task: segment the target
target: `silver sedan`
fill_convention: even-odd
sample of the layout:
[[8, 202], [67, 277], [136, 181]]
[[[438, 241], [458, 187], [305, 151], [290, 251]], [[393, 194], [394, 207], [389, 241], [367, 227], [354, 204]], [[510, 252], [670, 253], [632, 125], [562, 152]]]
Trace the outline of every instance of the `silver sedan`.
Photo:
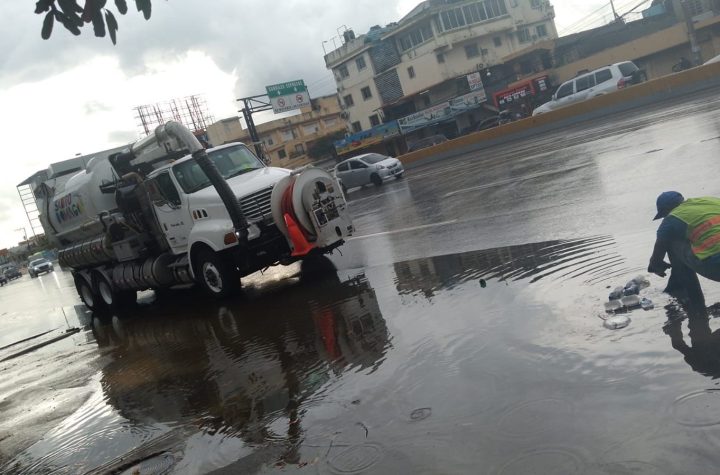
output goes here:
[[344, 190], [369, 184], [373, 184], [379, 186], [385, 181], [392, 178], [398, 179], [402, 177], [404, 170], [403, 165], [398, 159], [375, 153], [367, 153], [346, 160], [337, 165], [334, 170], [335, 175], [340, 182]]

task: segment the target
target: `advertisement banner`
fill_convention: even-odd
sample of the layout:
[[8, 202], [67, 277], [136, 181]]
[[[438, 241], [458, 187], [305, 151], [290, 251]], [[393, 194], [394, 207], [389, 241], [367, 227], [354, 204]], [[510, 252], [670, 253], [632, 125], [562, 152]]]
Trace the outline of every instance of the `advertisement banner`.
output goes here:
[[449, 120], [458, 115], [481, 106], [488, 99], [483, 88], [455, 98], [424, 110], [399, 119], [398, 123], [403, 133], [405, 133]]
[[482, 76], [480, 72], [474, 72], [474, 73], [467, 75], [468, 84], [470, 89], [470, 91], [474, 91], [484, 89], [482, 81]]
[[368, 130], [353, 134], [341, 140], [333, 142], [338, 155], [341, 155], [356, 150], [361, 149], [374, 144], [380, 143], [386, 139], [396, 136], [400, 134], [400, 130], [398, 125], [398, 121], [393, 121], [376, 126]]

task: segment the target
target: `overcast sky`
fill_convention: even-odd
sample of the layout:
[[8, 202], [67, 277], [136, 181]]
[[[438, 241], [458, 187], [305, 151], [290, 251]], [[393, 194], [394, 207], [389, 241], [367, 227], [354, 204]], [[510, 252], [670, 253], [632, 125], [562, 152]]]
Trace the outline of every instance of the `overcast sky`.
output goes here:
[[[0, 17], [4, 19], [0, 43], [0, 128], [4, 142], [0, 183], [0, 247], [11, 247], [23, 238], [22, 226], [31, 234], [15, 185], [50, 163], [122, 145], [139, 138], [133, 107], [196, 94], [204, 94], [215, 119], [238, 115], [236, 98], [263, 93], [265, 85], [301, 78], [308, 84], [312, 97], [335, 92], [333, 78], [323, 65], [323, 44], [329, 52], [340, 27], [347, 26], [362, 34], [373, 25], [383, 25], [397, 20], [420, 2], [411, 0], [154, 0], [152, 18], [147, 22], [134, 9], [134, 1], [127, 15], [119, 17], [118, 45], [114, 47], [108, 38], [94, 38], [91, 28], [85, 28], [81, 36], [75, 37], [57, 25], [49, 42], [40, 38], [42, 16], [33, 14], [34, 0], [1, 0]], [[611, 18], [608, 0], [554, 0], [557, 29], [562, 33], [605, 23]], [[624, 11], [635, 5], [638, 0], [615, 0], [617, 10]]]

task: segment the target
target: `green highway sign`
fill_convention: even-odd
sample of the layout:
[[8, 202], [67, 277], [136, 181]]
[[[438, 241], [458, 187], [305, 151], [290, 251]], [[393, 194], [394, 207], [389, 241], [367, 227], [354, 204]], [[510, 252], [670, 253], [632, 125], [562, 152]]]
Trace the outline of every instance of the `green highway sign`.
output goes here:
[[266, 86], [266, 90], [269, 97], [271, 98], [294, 94], [303, 92], [307, 90], [303, 80], [295, 80], [297, 81], [292, 81], [269, 86]]
[[266, 86], [266, 90], [272, 106], [275, 113], [281, 113], [310, 106], [310, 97], [305, 84], [303, 80], [296, 80], [289, 82]]

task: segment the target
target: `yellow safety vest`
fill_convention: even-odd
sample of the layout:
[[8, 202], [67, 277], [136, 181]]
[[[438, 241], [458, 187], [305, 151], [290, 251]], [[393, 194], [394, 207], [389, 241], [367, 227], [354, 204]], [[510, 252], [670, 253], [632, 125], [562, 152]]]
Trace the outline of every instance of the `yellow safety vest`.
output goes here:
[[704, 259], [713, 255], [720, 253], [720, 199], [712, 197], [701, 197], [688, 199], [676, 207], [670, 214], [684, 222], [688, 225], [687, 234], [687, 238], [690, 242], [694, 254], [700, 259]]

